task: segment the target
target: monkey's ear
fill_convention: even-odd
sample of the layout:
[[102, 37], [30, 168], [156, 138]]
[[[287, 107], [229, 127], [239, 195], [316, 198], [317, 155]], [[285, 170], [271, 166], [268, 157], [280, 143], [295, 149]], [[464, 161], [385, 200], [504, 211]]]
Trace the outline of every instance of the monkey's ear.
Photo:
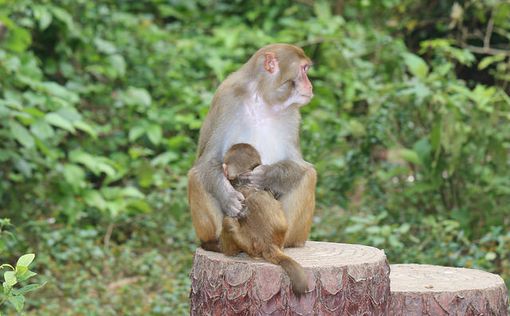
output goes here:
[[277, 72], [279, 70], [279, 66], [278, 61], [274, 52], [266, 52], [264, 55], [265, 58], [264, 65], [265, 70], [271, 73]]
[[228, 171], [227, 166], [224, 162], [222, 165], [224, 174], [227, 179], [228, 179]]

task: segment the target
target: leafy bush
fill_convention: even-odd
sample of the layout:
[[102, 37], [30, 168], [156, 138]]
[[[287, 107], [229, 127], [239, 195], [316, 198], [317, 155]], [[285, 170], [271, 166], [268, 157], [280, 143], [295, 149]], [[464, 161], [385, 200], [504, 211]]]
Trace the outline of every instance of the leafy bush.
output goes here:
[[5, 269], [11, 269], [3, 274], [4, 279], [2, 296], [0, 296], [0, 307], [5, 302], [9, 302], [15, 308], [18, 313], [22, 312], [25, 302], [25, 294], [36, 290], [45, 285], [43, 284], [38, 284], [34, 283], [23, 286], [19, 288], [14, 288], [17, 283], [26, 281], [37, 274], [28, 269], [29, 266], [35, 258], [35, 254], [25, 254], [18, 259], [15, 267], [9, 264], [0, 264], [0, 270]]
[[[0, 0], [0, 213], [15, 224], [8, 235], [0, 234], [0, 251], [14, 261], [12, 254], [31, 248], [37, 253], [50, 283], [34, 295], [27, 312], [45, 315], [86, 313], [112, 315], [127, 313], [187, 313], [188, 274], [195, 242], [186, 203], [186, 173], [193, 163], [199, 130], [217, 85], [231, 72], [237, 69], [257, 48], [276, 41], [300, 44], [315, 62], [311, 74], [316, 96], [303, 110], [302, 143], [305, 158], [315, 164], [319, 175], [316, 220], [311, 234], [314, 239], [362, 243], [384, 248], [392, 262], [422, 262], [484, 268], [510, 279], [509, 252], [509, 193], [510, 105], [508, 77], [510, 29], [507, 18], [510, 7], [506, 1], [426, 2], [399, 0], [344, 2], [311, 1], [293, 2], [284, 0], [259, 2], [217, 1], [132, 2], [65, 0], [47, 2]], [[0, 221], [0, 233], [9, 224]]]

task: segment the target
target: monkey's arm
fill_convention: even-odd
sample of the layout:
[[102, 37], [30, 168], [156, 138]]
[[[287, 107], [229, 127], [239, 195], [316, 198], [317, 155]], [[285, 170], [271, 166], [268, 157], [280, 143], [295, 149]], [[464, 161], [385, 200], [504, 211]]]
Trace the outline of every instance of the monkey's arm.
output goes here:
[[269, 165], [261, 165], [257, 167], [251, 172], [240, 176], [241, 179], [243, 179], [260, 188], [272, 191], [277, 196], [281, 196], [291, 191], [299, 182], [308, 168], [314, 168], [308, 163], [303, 161], [301, 162], [297, 162], [293, 160], [282, 160], [282, 161]]
[[223, 213], [228, 216], [233, 217], [244, 217], [245, 209], [243, 205], [244, 197], [241, 193], [235, 190], [223, 173], [222, 162], [215, 159], [211, 159], [206, 161], [203, 160], [195, 166], [197, 170], [200, 179], [206, 191], [210, 193], [217, 201]]

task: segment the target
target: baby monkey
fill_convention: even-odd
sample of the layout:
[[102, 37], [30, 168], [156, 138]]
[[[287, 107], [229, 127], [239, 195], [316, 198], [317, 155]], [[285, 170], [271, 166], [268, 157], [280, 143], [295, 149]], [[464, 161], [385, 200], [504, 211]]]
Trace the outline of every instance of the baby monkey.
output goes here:
[[244, 183], [239, 179], [239, 175], [250, 171], [261, 164], [261, 159], [257, 150], [249, 144], [241, 143], [232, 146], [227, 152], [224, 157], [223, 167], [225, 175], [235, 189], [244, 195], [247, 215], [243, 218], [224, 217], [219, 249], [226, 255], [233, 256], [243, 251], [252, 257], [261, 257], [270, 262], [281, 266], [289, 276], [293, 291], [297, 294], [302, 294], [308, 290], [307, 279], [303, 268], [294, 260], [282, 251], [287, 230], [287, 222], [280, 202], [276, 200], [272, 193], [254, 187]]

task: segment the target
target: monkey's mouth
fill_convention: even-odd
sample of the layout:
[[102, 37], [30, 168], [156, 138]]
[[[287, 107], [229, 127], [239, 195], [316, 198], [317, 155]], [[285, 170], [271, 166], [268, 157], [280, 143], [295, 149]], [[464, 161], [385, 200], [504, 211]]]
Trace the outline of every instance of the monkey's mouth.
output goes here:
[[301, 94], [301, 97], [310, 98], [311, 98], [315, 95], [313, 93], [311, 94]]

